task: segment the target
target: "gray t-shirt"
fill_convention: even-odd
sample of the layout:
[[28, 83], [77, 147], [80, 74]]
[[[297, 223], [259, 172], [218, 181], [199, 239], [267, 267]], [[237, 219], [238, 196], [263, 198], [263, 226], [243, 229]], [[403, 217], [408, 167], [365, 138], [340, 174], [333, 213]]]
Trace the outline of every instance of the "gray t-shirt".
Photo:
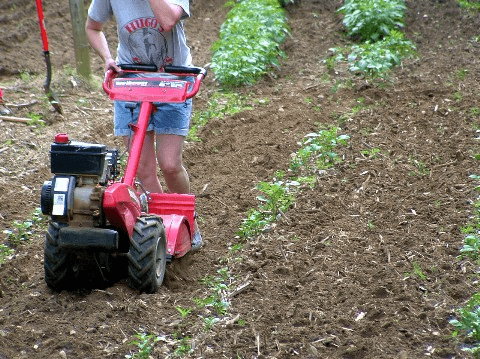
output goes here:
[[[170, 58], [174, 66], [192, 66], [190, 50], [186, 43], [183, 20], [179, 21], [172, 30], [167, 32], [163, 30], [154, 16], [148, 0], [93, 0], [88, 11], [89, 17], [96, 22], [105, 23], [113, 16], [116, 18], [119, 43], [117, 51], [117, 63], [122, 64], [136, 63], [141, 64], [154, 64], [161, 68]], [[170, 3], [182, 6], [184, 13], [184, 18], [190, 16], [189, 0], [169, 0]]]

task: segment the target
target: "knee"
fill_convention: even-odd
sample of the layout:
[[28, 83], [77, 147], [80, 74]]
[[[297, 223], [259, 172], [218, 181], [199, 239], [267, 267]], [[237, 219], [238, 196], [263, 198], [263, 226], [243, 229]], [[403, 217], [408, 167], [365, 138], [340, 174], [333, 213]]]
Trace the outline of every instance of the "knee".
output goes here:
[[160, 168], [164, 176], [174, 176], [182, 172], [183, 171], [183, 167], [181, 162], [177, 161], [162, 161], [160, 164]]
[[140, 162], [137, 169], [137, 177], [143, 182], [147, 181], [147, 182], [154, 178], [157, 178], [156, 165], [156, 164], [152, 166], [152, 165], [145, 164], [141, 162]]

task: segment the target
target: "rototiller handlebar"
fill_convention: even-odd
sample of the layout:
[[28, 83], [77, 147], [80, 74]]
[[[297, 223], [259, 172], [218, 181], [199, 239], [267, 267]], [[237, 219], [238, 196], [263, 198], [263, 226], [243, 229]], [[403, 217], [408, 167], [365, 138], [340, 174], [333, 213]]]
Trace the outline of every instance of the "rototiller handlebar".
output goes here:
[[[157, 67], [153, 65], [124, 64], [119, 66], [122, 70], [121, 74], [110, 68], [106, 73], [103, 85], [103, 89], [109, 96], [111, 100], [134, 101], [181, 103], [190, 98], [194, 97], [199, 91], [201, 83], [207, 72], [206, 68], [196, 67], [173, 66], [168, 65], [158, 71]], [[123, 77], [123, 75], [149, 73], [149, 77]], [[196, 75], [192, 87], [190, 82], [186, 78]], [[140, 87], [143, 91], [136, 91]]]

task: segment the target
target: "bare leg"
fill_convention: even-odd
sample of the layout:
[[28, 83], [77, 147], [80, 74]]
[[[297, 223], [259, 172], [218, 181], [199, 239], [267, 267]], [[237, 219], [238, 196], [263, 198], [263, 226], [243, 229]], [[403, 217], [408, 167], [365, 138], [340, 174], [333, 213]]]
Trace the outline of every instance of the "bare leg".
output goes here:
[[[161, 193], [163, 192], [157, 173], [157, 162], [155, 152], [155, 137], [153, 132], [149, 130], [146, 134], [144, 143], [137, 172], [137, 177], [141, 182], [145, 189], [150, 192], [157, 193]], [[131, 141], [129, 141], [129, 137], [124, 137], [124, 140], [127, 146], [130, 145], [131, 147]]]
[[[172, 193], [190, 193], [190, 184], [188, 175], [182, 163], [182, 156], [184, 137], [176, 135], [159, 134], [156, 138], [157, 159], [169, 190]], [[203, 242], [197, 222], [195, 219], [194, 224], [192, 242], [192, 250], [197, 250], [202, 246]]]
[[190, 193], [190, 184], [188, 175], [182, 163], [182, 156], [184, 137], [170, 134], [158, 134], [156, 137], [156, 150], [158, 162], [168, 188], [170, 193]]

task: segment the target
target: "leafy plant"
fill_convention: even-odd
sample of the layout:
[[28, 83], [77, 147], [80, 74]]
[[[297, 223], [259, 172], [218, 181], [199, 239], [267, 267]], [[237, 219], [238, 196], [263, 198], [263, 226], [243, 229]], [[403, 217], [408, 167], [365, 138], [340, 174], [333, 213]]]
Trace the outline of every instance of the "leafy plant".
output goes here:
[[381, 153], [381, 152], [380, 148], [369, 148], [371, 149], [362, 150], [361, 153], [367, 157], [368, 157], [371, 159], [377, 158], [377, 154]]
[[474, 0], [457, 0], [460, 5], [465, 8], [469, 10], [471, 10], [480, 11], [480, 3]]
[[4, 262], [5, 258], [13, 254], [14, 250], [6, 245], [0, 244], [0, 264], [2, 264]]
[[464, 240], [464, 244], [460, 250], [460, 254], [467, 256], [472, 259], [476, 260], [479, 259], [480, 251], [480, 238], [477, 231], [477, 233], [467, 235]]
[[319, 169], [324, 169], [332, 167], [336, 163], [340, 162], [342, 160], [335, 151], [334, 153], [334, 148], [340, 144], [345, 145], [350, 136], [346, 135], [336, 135], [340, 128], [332, 127], [330, 129], [320, 130], [319, 132], [307, 134], [302, 142], [302, 146], [292, 159], [290, 165], [290, 169], [295, 172], [300, 170], [300, 168], [309, 164], [312, 158], [315, 158], [316, 162], [316, 167]]
[[427, 279], [427, 277], [423, 272], [420, 266], [417, 262], [413, 262], [413, 270], [414, 274], [418, 276], [420, 279], [425, 280]]
[[462, 350], [469, 352], [475, 355], [479, 355], [480, 353], [480, 293], [475, 293], [469, 300], [464, 307], [457, 310], [458, 314], [458, 319], [452, 319], [448, 322], [455, 327], [455, 331], [453, 332], [453, 336], [464, 335], [469, 341], [473, 341], [473, 345], [463, 347]]
[[220, 275], [217, 277], [207, 277], [202, 280], [203, 284], [212, 290], [212, 294], [203, 299], [195, 298], [194, 301], [200, 308], [206, 307], [210, 307], [219, 315], [224, 315], [227, 311], [230, 304], [226, 295], [229, 288], [228, 285], [231, 279], [228, 270], [228, 268], [224, 267], [216, 271]]
[[351, 72], [358, 73], [372, 77], [382, 76], [384, 74], [394, 66], [400, 64], [402, 58], [415, 55], [415, 47], [410, 41], [405, 39], [403, 33], [398, 31], [392, 30], [389, 35], [380, 41], [375, 42], [367, 41], [360, 45], [353, 45], [350, 53], [347, 58], [350, 65], [349, 69]]
[[189, 343], [190, 337], [186, 336], [186, 337], [181, 338], [178, 343], [178, 345], [173, 354], [173, 357], [182, 357], [192, 352], [192, 349], [190, 344]]
[[262, 231], [264, 231], [269, 225], [277, 220], [278, 216], [287, 211], [295, 199], [292, 188], [299, 185], [299, 183], [294, 181], [287, 182], [281, 181], [277, 181], [272, 183], [261, 182], [257, 185], [257, 189], [262, 193], [257, 198], [262, 204], [256, 209], [252, 208], [247, 211], [247, 217], [243, 222], [237, 233], [241, 238], [252, 238]]
[[179, 306], [174, 307], [179, 311], [181, 318], [183, 318], [187, 317], [189, 313], [194, 309], [192, 308], [183, 308]]
[[406, 8], [404, 0], [346, 0], [344, 5], [337, 10], [344, 15], [343, 23], [346, 28], [348, 36], [355, 37], [359, 37], [364, 41], [370, 41], [375, 42], [380, 40], [384, 37], [390, 35], [392, 31], [404, 27], [403, 21]]
[[212, 67], [219, 82], [227, 86], [238, 86], [244, 84], [253, 84], [266, 73], [271, 66], [279, 66], [278, 56], [284, 56], [278, 45], [283, 42], [288, 31], [283, 8], [277, 0], [245, 0], [238, 3], [230, 1], [226, 4], [233, 7], [227, 15], [227, 19], [220, 29], [220, 38], [213, 46]]
[[204, 318], [204, 330], [206, 331], [210, 331], [216, 322], [217, 323], [219, 320], [219, 318], [213, 317], [208, 317]]
[[31, 227], [33, 226], [33, 222], [29, 220], [23, 222], [17, 221], [11, 222], [15, 229], [6, 229], [2, 232], [7, 235], [7, 240], [11, 246], [15, 248], [20, 245], [23, 241], [27, 241], [32, 234]]
[[34, 113], [29, 113], [28, 112], [27, 117], [31, 119], [28, 123], [30, 125], [41, 127], [45, 127], [45, 123], [42, 119], [42, 115]]
[[151, 353], [156, 342], [161, 339], [157, 336], [157, 337], [152, 334], [140, 333], [140, 332], [135, 334], [136, 339], [131, 342], [130, 341], [130, 345], [134, 345], [138, 348], [138, 352], [131, 354], [124, 355], [126, 359], [148, 359]]

